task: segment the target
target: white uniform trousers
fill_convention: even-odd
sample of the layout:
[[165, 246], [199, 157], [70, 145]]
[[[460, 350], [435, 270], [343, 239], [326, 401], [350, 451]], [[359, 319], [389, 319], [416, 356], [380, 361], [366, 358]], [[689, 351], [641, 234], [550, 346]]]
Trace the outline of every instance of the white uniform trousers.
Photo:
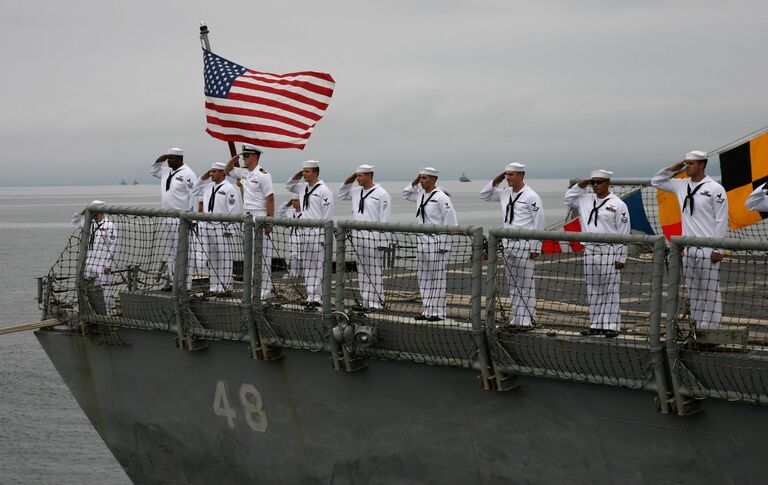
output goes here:
[[303, 276], [303, 272], [302, 268], [300, 255], [301, 251], [301, 247], [302, 230], [298, 227], [292, 227], [289, 239], [289, 255], [290, 259], [289, 264], [289, 276], [292, 278]]
[[[161, 225], [161, 234], [163, 245], [163, 251], [162, 255], [163, 259], [166, 263], [169, 276], [172, 282], [175, 272], [175, 264], [178, 242], [179, 220], [175, 218], [163, 218], [160, 223]], [[187, 290], [191, 289], [192, 275], [196, 267], [199, 263], [195, 263], [196, 257], [195, 253], [198, 242], [194, 241], [195, 237], [193, 232], [189, 237], [188, 267], [187, 284]]]
[[512, 241], [504, 251], [504, 260], [506, 269], [509, 294], [511, 300], [512, 312], [510, 324], [515, 325], [530, 326], [535, 318], [536, 295], [534, 275], [535, 263], [530, 257], [531, 251], [526, 241]]
[[370, 309], [381, 309], [384, 298], [382, 274], [384, 251], [377, 248], [378, 242], [377, 238], [369, 231], [355, 231], [353, 235], [353, 242], [357, 260], [358, 282], [362, 300], [363, 307]]
[[691, 317], [696, 323], [696, 328], [714, 328], [719, 327], [722, 315], [722, 300], [719, 282], [719, 263], [713, 263], [710, 258], [711, 250], [705, 250], [701, 248], [686, 248], [683, 258], [683, 267], [685, 283], [688, 289], [690, 304]]
[[272, 297], [272, 274], [271, 267], [272, 263], [273, 245], [271, 237], [265, 233], [263, 238], [262, 255], [261, 280], [261, 299], [267, 299]]
[[114, 288], [109, 285], [111, 277], [111, 274], [105, 274], [103, 270], [104, 266], [104, 262], [102, 258], [92, 257], [89, 255], [86, 260], [85, 275], [86, 278], [93, 278], [95, 286], [102, 288], [106, 310], [111, 310], [114, 306]]
[[319, 228], [303, 228], [302, 232], [300, 257], [302, 270], [307, 292], [307, 302], [314, 302], [321, 303], [324, 254], [324, 237], [323, 230]]
[[205, 252], [207, 256], [208, 270], [210, 281], [209, 288], [211, 292], [223, 292], [232, 290], [233, 276], [233, 260], [234, 247], [233, 236], [225, 236], [225, 232], [231, 234], [221, 223], [216, 223], [206, 222], [201, 224], [200, 229], [202, 233]]
[[433, 242], [422, 242], [421, 235], [418, 244], [418, 259], [417, 276], [420, 293], [422, 299], [423, 315], [428, 317], [433, 316], [445, 319], [446, 311], [447, 268], [450, 252], [438, 252], [438, 244]]
[[619, 331], [621, 322], [620, 309], [620, 271], [615, 268], [619, 248], [608, 245], [585, 245], [584, 268], [586, 279], [589, 313], [591, 324], [589, 328]]

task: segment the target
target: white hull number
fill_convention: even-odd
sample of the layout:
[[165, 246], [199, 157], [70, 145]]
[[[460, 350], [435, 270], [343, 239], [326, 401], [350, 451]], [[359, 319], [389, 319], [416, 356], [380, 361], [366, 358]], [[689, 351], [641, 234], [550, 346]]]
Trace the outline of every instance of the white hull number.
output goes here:
[[[267, 416], [263, 408], [263, 402], [259, 391], [252, 384], [242, 383], [239, 389], [239, 395], [240, 403], [246, 422], [251, 429], [256, 432], [265, 432], [267, 428], [268, 422]], [[226, 381], [218, 380], [216, 386], [213, 407], [214, 415], [226, 418], [229, 428], [234, 429], [237, 416], [237, 410], [230, 405], [229, 394]]]

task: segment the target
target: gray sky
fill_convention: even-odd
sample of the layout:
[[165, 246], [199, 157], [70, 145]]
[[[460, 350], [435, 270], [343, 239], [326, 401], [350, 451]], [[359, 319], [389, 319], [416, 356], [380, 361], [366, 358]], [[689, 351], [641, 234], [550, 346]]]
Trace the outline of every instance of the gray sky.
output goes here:
[[581, 176], [593, 168], [612, 168], [618, 176], [648, 176], [693, 149], [712, 149], [768, 124], [767, 4], [763, 1], [458, 1], [348, 0], [263, 2], [245, 1], [150, 1], [115, 2], [32, 0], [0, 3], [0, 36], [6, 52], [0, 86], [4, 95], [0, 120], [0, 167], [20, 165], [31, 169], [5, 173], [0, 185], [33, 185], [115, 183], [122, 179], [149, 182], [148, 165], [169, 146], [183, 146], [188, 164], [196, 171], [229, 157], [225, 144], [204, 133], [202, 58], [198, 38], [199, 20], [208, 22], [213, 51], [247, 67], [277, 73], [311, 69], [332, 73], [337, 87], [329, 109], [304, 150], [269, 150], [262, 161], [279, 182], [297, 170], [304, 159], [320, 159], [324, 179], [340, 179], [362, 161], [376, 164], [378, 179], [408, 180], [420, 166], [434, 165], [450, 180], [465, 172], [473, 179], [489, 178], [510, 161], [527, 161], [529, 178]]

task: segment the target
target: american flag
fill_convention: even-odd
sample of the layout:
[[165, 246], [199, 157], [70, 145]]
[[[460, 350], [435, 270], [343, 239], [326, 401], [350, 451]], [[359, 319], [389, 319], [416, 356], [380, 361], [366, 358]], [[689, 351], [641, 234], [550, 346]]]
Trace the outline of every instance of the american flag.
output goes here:
[[323, 116], [333, 93], [335, 82], [330, 74], [307, 71], [284, 74], [273, 74], [255, 71], [232, 62], [203, 48], [206, 116], [208, 126], [206, 130], [211, 136], [225, 141], [250, 143], [271, 148], [304, 148], [316, 124]]

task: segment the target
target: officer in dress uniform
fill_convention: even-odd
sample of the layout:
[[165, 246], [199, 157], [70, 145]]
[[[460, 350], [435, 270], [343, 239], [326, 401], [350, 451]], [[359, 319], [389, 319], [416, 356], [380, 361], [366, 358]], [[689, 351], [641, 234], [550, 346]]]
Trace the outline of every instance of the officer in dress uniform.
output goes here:
[[[315, 220], [332, 220], [334, 206], [333, 193], [319, 177], [319, 161], [310, 160], [303, 163], [302, 171], [296, 173], [286, 184], [287, 191], [300, 195], [300, 210], [304, 219]], [[307, 291], [307, 308], [311, 310], [321, 306], [321, 286], [323, 274], [324, 246], [324, 236], [322, 228], [307, 227], [302, 229], [300, 258]]]
[[745, 203], [748, 210], [755, 211], [768, 211], [768, 181], [754, 190], [747, 199]]
[[[254, 217], [274, 217], [275, 205], [271, 174], [259, 164], [262, 150], [254, 145], [243, 143], [241, 152], [245, 166], [241, 168], [236, 166], [239, 156], [238, 154], [228, 162], [225, 169], [227, 175], [241, 179], [243, 190], [244, 207], [245, 211], [252, 213]], [[264, 235], [262, 249], [262, 262], [261, 299], [272, 298], [272, 287], [271, 268], [273, 247], [270, 235], [271, 227], [267, 226], [264, 230]]]
[[[282, 278], [296, 278], [302, 275], [300, 260], [300, 255], [302, 228], [297, 226], [290, 227], [289, 248], [289, 273]], [[278, 208], [278, 217], [292, 218], [297, 219], [303, 217], [300, 209], [299, 194], [292, 194], [290, 200]]]
[[[352, 242], [357, 260], [358, 278], [362, 300], [362, 306], [358, 309], [364, 311], [381, 310], [384, 299], [382, 274], [384, 254], [384, 250], [389, 246], [389, 238], [386, 233], [375, 231], [357, 231], [352, 232]], [[356, 172], [348, 177], [339, 189], [337, 195], [341, 200], [352, 200], [352, 213], [355, 221], [389, 222], [391, 218], [391, 197], [379, 184], [373, 182], [374, 172], [374, 165], [364, 164], [357, 167]], [[356, 179], [360, 189], [353, 189], [353, 183]]]
[[[505, 166], [504, 171], [486, 184], [479, 193], [482, 200], [500, 202], [505, 228], [544, 230], [544, 214], [541, 197], [524, 182], [525, 164], [515, 162]], [[515, 330], [526, 331], [531, 330], [535, 314], [536, 300], [534, 274], [534, 261], [541, 252], [541, 240], [504, 239], [502, 243], [504, 250], [504, 259], [508, 277], [508, 286], [513, 312], [510, 324]], [[507, 179], [508, 187], [498, 187], [503, 179]]]
[[[440, 321], [445, 318], [447, 276], [447, 264], [450, 253], [452, 240], [449, 234], [418, 234], [417, 239], [417, 279], [422, 300], [423, 314], [414, 318], [417, 320]], [[402, 195], [405, 199], [416, 203], [416, 221], [421, 224], [445, 225], [458, 226], [455, 210], [448, 195], [436, 186], [439, 171], [431, 167], [426, 167], [421, 170], [416, 178], [403, 189]]]
[[[584, 270], [586, 278], [590, 320], [590, 328], [581, 332], [582, 335], [603, 335], [609, 338], [617, 336], [620, 329], [620, 272], [624, 267], [627, 255], [627, 245], [602, 243], [585, 243]], [[610, 179], [614, 172], [604, 170], [596, 170], [591, 173], [590, 179], [581, 180], [567, 191], [564, 197], [564, 204], [578, 210], [582, 231], [589, 233], [618, 234], [629, 234], [631, 225], [627, 206], [622, 200], [610, 191]], [[591, 185], [594, 193], [587, 193], [586, 185]]]
[[[117, 247], [117, 230], [114, 224], [101, 213], [95, 213], [91, 224], [88, 248], [85, 265], [85, 277], [94, 279], [96, 285], [104, 289], [104, 299], [107, 310], [114, 308], [114, 290], [108, 286], [112, 269], [114, 264]], [[72, 217], [71, 222], [72, 226], [78, 229], [82, 229], [84, 225], [84, 219], [85, 209], [81, 212], [76, 212]], [[105, 202], [95, 199], [91, 204], [102, 204]]]
[[[233, 240], [234, 228], [231, 223], [226, 222], [204, 221], [199, 224], [205, 253], [207, 257], [210, 282], [209, 289], [212, 294], [224, 294], [232, 291], [234, 242]], [[220, 163], [213, 163], [210, 169], [202, 175], [195, 185], [195, 192], [202, 195], [204, 213], [232, 214], [241, 212], [240, 200], [238, 191], [233, 184], [226, 180], [225, 173], [226, 164]]]
[[[682, 236], [721, 238], [726, 236], [729, 224], [727, 195], [724, 188], [705, 173], [708, 157], [707, 153], [702, 151], [693, 151], [686, 154], [685, 160], [658, 172], [650, 181], [653, 187], [676, 194], [682, 213]], [[722, 303], [719, 282], [719, 264], [722, 259], [722, 254], [718, 249], [685, 247], [683, 258], [683, 266], [685, 283], [688, 288], [692, 317], [696, 328], [719, 328], [722, 313]], [[684, 167], [689, 179], [673, 179], [672, 177]]]
[[[150, 171], [151, 175], [161, 179], [160, 185], [161, 197], [161, 208], [185, 211], [193, 210], [195, 198], [193, 194], [194, 187], [197, 177], [192, 169], [185, 165], [183, 161], [183, 150], [179, 148], [169, 148], [166, 154], [160, 156], [152, 165]], [[174, 218], [163, 218], [162, 223], [163, 257], [166, 262], [170, 277], [173, 278], [178, 237], [179, 220]], [[188, 289], [191, 285], [191, 273], [187, 283]], [[171, 289], [167, 286], [166, 291]]]

